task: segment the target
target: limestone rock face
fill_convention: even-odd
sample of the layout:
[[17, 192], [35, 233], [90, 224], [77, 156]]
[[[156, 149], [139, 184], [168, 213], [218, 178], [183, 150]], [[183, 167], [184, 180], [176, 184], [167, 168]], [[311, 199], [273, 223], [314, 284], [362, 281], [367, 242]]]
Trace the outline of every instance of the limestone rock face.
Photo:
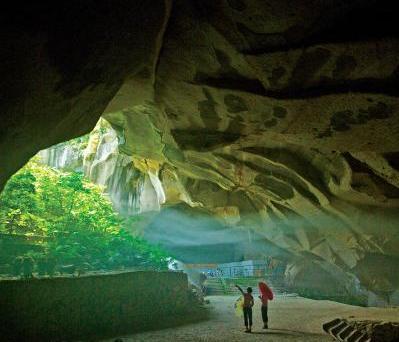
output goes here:
[[[47, 59], [30, 59], [34, 65], [45, 68], [42, 74], [35, 72], [30, 84], [42, 84], [41, 93], [17, 92], [18, 105], [11, 101], [1, 108], [2, 116], [7, 114], [0, 144], [2, 180], [6, 179], [33, 151], [80, 133], [102, 112], [120, 137], [118, 148], [123, 155], [135, 160], [134, 167], [153, 177], [152, 186], [158, 199], [165, 195], [166, 206], [185, 202], [189, 207], [200, 208], [227, 226], [253, 232], [281, 250], [290, 252], [290, 274], [302, 274], [311, 261], [319, 262], [325, 270], [354, 274], [364, 286], [388, 298], [399, 288], [399, 142], [399, 41], [392, 1], [362, 1], [200, 0], [177, 0], [172, 2], [137, 1], [137, 8], [120, 7], [121, 25], [111, 23], [110, 36], [87, 35], [87, 39], [95, 48], [76, 61], [71, 78], [62, 78], [61, 86], [75, 91], [63, 93], [55, 86], [62, 75]], [[44, 56], [48, 56], [49, 43], [45, 43], [29, 50], [36, 58], [44, 45]], [[8, 78], [2, 80], [7, 85], [13, 82]], [[3, 151], [16, 151], [13, 157]], [[26, 41], [19, 41], [21, 46], [26, 49]]]
[[[292, 2], [270, 1], [175, 1], [155, 73], [146, 75], [147, 79], [136, 79], [135, 84], [153, 84], [141, 103], [124, 101], [118, 108], [118, 96], [112, 101], [104, 116], [126, 136], [122, 150], [128, 154], [156, 160], [162, 165], [160, 172], [166, 195], [166, 203], [180, 201], [205, 209], [227, 225], [245, 227], [293, 254], [300, 262], [294, 261], [290, 267], [291, 274], [302, 274], [311, 267], [306, 260], [322, 262], [324, 269], [342, 279], [341, 271], [355, 274], [366, 287], [388, 297], [398, 288], [399, 258], [399, 200], [398, 175], [399, 99], [397, 95], [399, 60], [399, 40], [391, 25], [388, 10], [353, 2], [315, 3], [305, 1], [295, 7]], [[368, 27], [368, 20], [382, 20], [386, 22], [377, 28]], [[347, 34], [351, 20], [351, 36]]]
[[92, 182], [102, 186], [112, 202], [116, 210], [123, 216], [135, 215], [150, 211], [159, 211], [161, 206], [165, 201], [165, 195], [160, 181], [158, 177], [158, 166], [144, 169], [140, 166], [140, 161], [119, 151], [119, 137], [105, 120], [100, 119], [93, 131], [89, 135], [56, 145], [39, 152], [40, 161], [48, 165], [62, 170], [83, 172]]

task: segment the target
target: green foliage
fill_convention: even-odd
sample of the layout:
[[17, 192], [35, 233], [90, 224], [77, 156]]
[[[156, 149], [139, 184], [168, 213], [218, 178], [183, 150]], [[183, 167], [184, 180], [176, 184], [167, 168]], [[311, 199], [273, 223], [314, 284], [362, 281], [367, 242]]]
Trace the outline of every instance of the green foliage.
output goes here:
[[29, 274], [33, 263], [38, 274], [52, 274], [56, 271], [70, 273], [77, 271], [94, 270], [107, 270], [124, 268], [128, 267], [158, 269], [166, 269], [168, 260], [166, 253], [158, 247], [150, 245], [139, 237], [133, 236], [123, 228], [123, 221], [114, 211], [109, 200], [105, 196], [100, 187], [86, 181], [82, 174], [74, 172], [70, 173], [61, 172], [32, 161], [10, 179], [0, 197], [0, 233], [16, 236], [35, 237], [35, 244], [41, 247], [39, 251], [20, 253], [16, 253], [14, 261], [14, 268]]
[[82, 152], [87, 146], [91, 135], [91, 133], [78, 137], [74, 138], [64, 142], [58, 143], [60, 144], [54, 145], [58, 148], [64, 148], [69, 147], [78, 152], [78, 151]]

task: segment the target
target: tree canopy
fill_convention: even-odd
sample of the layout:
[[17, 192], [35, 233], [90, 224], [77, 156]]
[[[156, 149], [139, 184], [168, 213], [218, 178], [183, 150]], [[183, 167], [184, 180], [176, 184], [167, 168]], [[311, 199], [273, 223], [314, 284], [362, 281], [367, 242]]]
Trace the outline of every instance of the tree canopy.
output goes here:
[[33, 160], [11, 178], [0, 196], [0, 232], [2, 236], [23, 237], [30, 241], [36, 241], [31, 245], [38, 247], [22, 252], [15, 252], [13, 273], [19, 273], [22, 264], [27, 265], [24, 273], [37, 272], [41, 274], [49, 274], [69, 268], [69, 273], [76, 271], [117, 269], [131, 267], [158, 269], [167, 269], [168, 255], [158, 247], [149, 244], [138, 236], [134, 236], [124, 228], [124, 221], [113, 209], [111, 203], [100, 187], [89, 182], [80, 173], [59, 171], [39, 163]]

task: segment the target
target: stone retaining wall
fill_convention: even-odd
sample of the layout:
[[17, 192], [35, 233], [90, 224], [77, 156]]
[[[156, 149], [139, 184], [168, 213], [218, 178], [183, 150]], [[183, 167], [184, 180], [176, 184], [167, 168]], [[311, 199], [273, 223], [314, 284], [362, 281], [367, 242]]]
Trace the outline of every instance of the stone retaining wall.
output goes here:
[[135, 331], [157, 326], [166, 319], [177, 318], [185, 314], [189, 306], [187, 291], [187, 277], [184, 273], [168, 272], [156, 272], [145, 271], [102, 275], [94, 275], [75, 278], [59, 278], [16, 280], [6, 280], [0, 282], [0, 341], [29, 340], [51, 341], [64, 340], [83, 339]]

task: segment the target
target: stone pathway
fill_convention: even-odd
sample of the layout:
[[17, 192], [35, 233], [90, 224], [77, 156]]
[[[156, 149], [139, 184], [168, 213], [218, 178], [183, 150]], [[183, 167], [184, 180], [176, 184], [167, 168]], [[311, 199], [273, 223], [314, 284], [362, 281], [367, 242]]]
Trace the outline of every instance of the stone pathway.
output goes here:
[[[141, 341], [249, 341], [266, 341], [270, 342], [289, 341], [317, 342], [332, 341], [331, 337], [323, 332], [322, 324], [338, 317], [357, 317], [365, 319], [376, 319], [399, 320], [399, 308], [390, 309], [368, 308], [363, 308], [327, 301], [319, 301], [296, 297], [277, 296], [269, 305], [269, 330], [262, 329], [259, 299], [254, 308], [254, 325], [252, 334], [244, 334], [244, 326], [241, 318], [235, 316], [234, 309], [234, 303], [238, 296], [236, 296], [215, 296], [209, 297], [211, 314], [209, 320], [197, 323], [155, 331], [150, 331], [127, 336], [118, 337], [122, 342]], [[112, 342], [118, 339], [113, 338], [103, 342]]]

